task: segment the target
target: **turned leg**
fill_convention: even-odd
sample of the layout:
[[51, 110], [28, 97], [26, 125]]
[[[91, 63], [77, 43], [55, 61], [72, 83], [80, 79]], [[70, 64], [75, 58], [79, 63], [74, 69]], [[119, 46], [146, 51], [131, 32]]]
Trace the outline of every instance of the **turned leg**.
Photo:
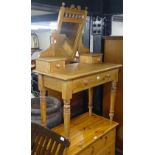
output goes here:
[[70, 116], [71, 114], [70, 101], [72, 97], [72, 83], [69, 81], [65, 81], [62, 86], [62, 98], [64, 102], [64, 130], [66, 138], [68, 138], [69, 140], [70, 136]]
[[93, 92], [93, 88], [89, 88], [88, 91], [88, 102], [89, 116], [93, 115], [92, 114], [92, 110], [93, 106], [92, 104]]
[[110, 114], [109, 112], [110, 119], [112, 122], [114, 115], [114, 108], [115, 104], [116, 92], [117, 87], [115, 86], [117, 86], [117, 82], [116, 81], [112, 81], [111, 91], [110, 102]]
[[41, 117], [41, 123], [45, 128], [46, 124], [46, 103], [45, 90], [41, 90], [40, 93], [40, 103]]
[[46, 126], [46, 99], [45, 95], [46, 91], [44, 85], [43, 75], [39, 74], [38, 77], [38, 81], [40, 93], [40, 104], [41, 118], [41, 124], [44, 126]]
[[64, 130], [66, 138], [70, 139], [69, 138], [70, 130], [70, 117], [71, 113], [70, 110], [71, 112], [70, 105], [70, 100], [64, 100]]

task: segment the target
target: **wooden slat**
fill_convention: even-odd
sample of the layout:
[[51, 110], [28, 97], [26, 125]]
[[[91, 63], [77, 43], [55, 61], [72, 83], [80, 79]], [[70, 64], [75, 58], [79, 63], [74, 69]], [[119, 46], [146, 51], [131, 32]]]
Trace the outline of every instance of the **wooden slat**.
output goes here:
[[54, 139], [53, 141], [52, 138], [49, 144], [48, 151], [47, 149], [48, 155], [50, 155], [50, 153], [52, 150], [52, 148], [54, 143]]
[[32, 155], [47, 155], [45, 154], [53, 155], [62, 155], [64, 150], [64, 149], [68, 147], [70, 143], [69, 142], [66, 138], [52, 131], [37, 124], [33, 123], [32, 122], [31, 138], [32, 136], [31, 143], [31, 147]]

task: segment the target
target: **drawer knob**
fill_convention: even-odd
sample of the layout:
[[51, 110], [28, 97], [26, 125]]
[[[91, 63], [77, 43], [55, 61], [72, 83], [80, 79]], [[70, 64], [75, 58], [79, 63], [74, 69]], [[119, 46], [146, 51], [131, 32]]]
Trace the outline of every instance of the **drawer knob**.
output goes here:
[[84, 85], [87, 86], [88, 84], [88, 80], [83, 80]]
[[100, 76], [97, 76], [97, 80], [100, 80]]
[[61, 65], [60, 64], [56, 64], [56, 67], [59, 68], [60, 68]]

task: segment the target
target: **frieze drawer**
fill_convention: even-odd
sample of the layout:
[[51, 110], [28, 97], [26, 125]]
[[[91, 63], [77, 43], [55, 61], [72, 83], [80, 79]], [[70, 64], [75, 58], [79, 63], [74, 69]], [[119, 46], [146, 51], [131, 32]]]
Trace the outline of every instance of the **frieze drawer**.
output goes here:
[[91, 87], [97, 86], [97, 85], [105, 83], [111, 81], [117, 77], [118, 76], [117, 74], [117, 70], [111, 70], [113, 71], [109, 71], [93, 75], [82, 78], [77, 79], [73, 80], [72, 87], [72, 89], [74, 93], [77, 92], [81, 91], [82, 90], [87, 89]]

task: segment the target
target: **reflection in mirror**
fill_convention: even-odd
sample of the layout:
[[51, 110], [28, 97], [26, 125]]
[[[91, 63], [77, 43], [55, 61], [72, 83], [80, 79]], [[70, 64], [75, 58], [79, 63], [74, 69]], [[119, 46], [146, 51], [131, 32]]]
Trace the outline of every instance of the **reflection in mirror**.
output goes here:
[[79, 24], [75, 23], [73, 23], [63, 22], [61, 27], [61, 31], [60, 34], [65, 34], [67, 38], [68, 39], [70, 44], [71, 44], [72, 48], [74, 45], [74, 44], [77, 34], [79, 26]]

